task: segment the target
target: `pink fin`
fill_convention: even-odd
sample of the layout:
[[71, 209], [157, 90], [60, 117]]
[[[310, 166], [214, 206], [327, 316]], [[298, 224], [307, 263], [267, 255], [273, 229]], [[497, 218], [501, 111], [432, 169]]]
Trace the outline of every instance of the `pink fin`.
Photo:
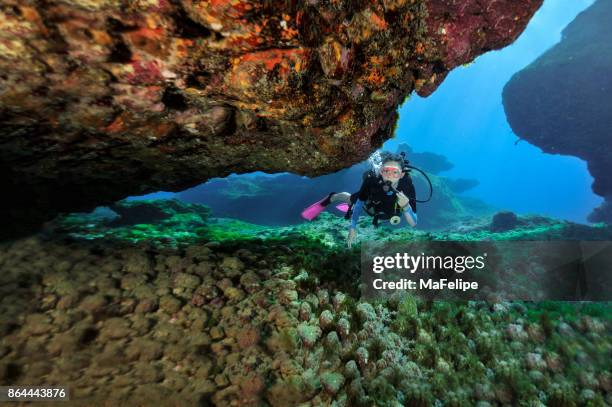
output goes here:
[[301, 214], [302, 217], [308, 220], [312, 220], [318, 216], [325, 208], [321, 203], [324, 199], [323, 199], [319, 201], [306, 208]]
[[346, 213], [348, 210], [349, 209], [349, 205], [346, 203], [342, 203], [337, 205], [336, 204], [336, 208], [341, 211]]

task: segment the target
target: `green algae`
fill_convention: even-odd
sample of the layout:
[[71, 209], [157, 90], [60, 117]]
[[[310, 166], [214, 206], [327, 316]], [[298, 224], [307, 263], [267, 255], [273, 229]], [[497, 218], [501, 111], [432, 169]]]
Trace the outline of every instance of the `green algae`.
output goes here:
[[[151, 221], [145, 224], [140, 217], [138, 223], [130, 223], [130, 218], [112, 221], [95, 214], [70, 214], [58, 218], [51, 226], [55, 232], [64, 233], [74, 238], [87, 240], [108, 239], [135, 243], [146, 241], [172, 245], [190, 244], [195, 242], [262, 241], [298, 240], [302, 238], [313, 246], [343, 249], [348, 256], [356, 254], [361, 241], [369, 240], [406, 241], [495, 241], [518, 240], [604, 240], [612, 238], [612, 226], [603, 224], [588, 226], [536, 216], [522, 217], [520, 223], [516, 228], [502, 232], [491, 232], [489, 228], [490, 217], [475, 218], [462, 225], [454, 225], [445, 231], [427, 232], [410, 228], [391, 228], [386, 226], [374, 228], [366, 218], [362, 218], [359, 223], [358, 239], [353, 250], [346, 250], [346, 236], [349, 225], [344, 219], [329, 213], [322, 213], [315, 222], [307, 222], [294, 226], [262, 226], [234, 219], [212, 217], [209, 209], [203, 205], [189, 204], [174, 200], [147, 200], [143, 201], [122, 201], [116, 204], [129, 214], [129, 210], [140, 210], [147, 207], [155, 207]], [[337, 257], [327, 265], [334, 270], [334, 262], [343, 262], [347, 257]]]
[[412, 337], [416, 336], [418, 325], [418, 301], [416, 297], [410, 294], [404, 294], [398, 301], [396, 315], [391, 327], [398, 333], [407, 337]]
[[[609, 311], [611, 306], [610, 302], [577, 302], [555, 301], [542, 301], [537, 303], [524, 303], [527, 307], [527, 319], [531, 321], [538, 321], [543, 318], [554, 319], [556, 320], [562, 317], [566, 321], [574, 321], [584, 315], [608, 320], [612, 320], [612, 315]], [[547, 314], [547, 318], [542, 316]]]
[[[610, 319], [610, 303], [577, 303], [554, 301], [536, 303], [515, 302], [506, 307], [496, 308], [485, 302], [464, 302], [425, 301], [409, 296], [392, 300], [371, 301], [373, 307], [383, 306], [391, 310], [390, 326], [393, 332], [409, 341], [409, 346], [403, 350], [407, 359], [419, 366], [420, 372], [418, 378], [408, 376], [400, 370], [392, 370], [389, 376], [372, 378], [364, 384], [367, 396], [363, 401], [352, 400], [355, 405], [376, 401], [377, 405], [432, 405], [436, 399], [455, 406], [473, 405], [473, 397], [469, 396], [477, 387], [492, 380], [497, 383], [497, 390], [513, 405], [535, 405], [539, 399], [539, 392], [544, 392], [550, 405], [580, 405], [582, 397], [578, 389], [585, 359], [596, 372], [607, 369], [605, 357], [611, 350], [610, 336], [603, 333], [583, 333], [585, 317], [606, 321]], [[265, 227], [231, 219], [211, 218], [204, 209], [196, 215], [183, 214], [173, 206], [175, 212], [156, 222], [118, 225], [82, 215], [70, 215], [59, 221], [61, 231], [77, 239], [115, 239], [129, 243], [156, 242], [162, 245], [179, 246], [196, 242], [213, 243], [226, 252], [239, 249], [265, 249], [271, 257], [287, 265], [290, 274], [306, 276], [296, 281], [298, 292], [314, 292], [318, 286], [336, 287], [349, 294], [335, 310], [330, 303], [320, 308], [334, 311], [334, 325], [346, 314], [352, 332], [364, 327], [356, 309], [360, 303], [358, 285], [360, 272], [359, 246], [347, 250], [344, 240], [345, 221], [324, 213], [318, 221], [290, 227]], [[605, 225], [583, 226], [536, 217], [526, 217], [520, 227], [506, 232], [492, 233], [485, 221], [468, 226], [461, 231], [427, 232], [411, 229], [399, 230], [373, 229], [364, 221], [359, 232], [362, 239], [387, 237], [392, 240], [548, 240], [592, 237], [610, 239], [610, 227]], [[527, 369], [522, 358], [529, 353], [537, 353], [545, 357], [558, 354], [564, 365], [563, 373], [540, 375]], [[302, 348], [296, 327], [286, 327], [274, 338], [282, 351], [292, 354]], [[522, 320], [526, 326], [542, 327], [543, 337], [512, 338], [507, 335], [508, 325]], [[390, 344], [386, 338], [373, 338], [368, 345], [369, 358], [381, 359]], [[274, 392], [288, 391], [292, 397], [299, 398], [306, 386], [296, 378], [287, 389], [275, 388]], [[343, 363], [357, 359], [358, 341], [342, 358]], [[602, 405], [603, 397], [597, 393], [586, 405]], [[564, 335], [559, 331], [569, 324], [577, 333], [573, 336]], [[563, 384], [557, 387], [552, 384], [560, 380]], [[212, 317], [207, 325], [215, 325]]]

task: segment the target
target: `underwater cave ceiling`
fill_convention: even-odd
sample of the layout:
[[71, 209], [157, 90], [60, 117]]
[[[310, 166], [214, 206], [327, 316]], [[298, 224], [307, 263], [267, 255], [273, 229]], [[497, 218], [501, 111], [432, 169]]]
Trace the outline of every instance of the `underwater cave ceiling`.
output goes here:
[[604, 203], [589, 215], [589, 221], [612, 223], [612, 148], [610, 144], [612, 133], [612, 99], [610, 95], [612, 86], [612, 1], [599, 0], [579, 15], [564, 29], [561, 41], [524, 69], [515, 74], [506, 85], [503, 92], [503, 103], [507, 118], [515, 134], [548, 153], [578, 156], [587, 162], [589, 171], [594, 179], [592, 188], [595, 193], [605, 198]]
[[520, 34], [543, 0], [459, 0], [297, 1], [181, 0], [121, 1], [117, 0], [31, 1], [3, 0], [0, 9], [0, 184], [6, 209], [3, 237], [30, 231], [59, 212], [86, 211], [125, 197], [161, 190], [179, 191], [211, 178], [259, 170], [270, 172], [286, 171], [311, 176], [333, 172], [361, 161], [391, 136], [398, 117], [396, 108], [413, 90], [423, 97], [432, 93], [453, 67], [470, 62], [479, 54], [508, 45]]

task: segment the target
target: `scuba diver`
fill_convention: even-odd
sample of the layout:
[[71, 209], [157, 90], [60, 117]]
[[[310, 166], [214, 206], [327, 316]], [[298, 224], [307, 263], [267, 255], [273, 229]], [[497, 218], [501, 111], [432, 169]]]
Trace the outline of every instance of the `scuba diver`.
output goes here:
[[348, 247], [350, 248], [357, 234], [357, 221], [364, 211], [373, 218], [373, 224], [376, 228], [381, 220], [388, 221], [392, 225], [399, 225], [404, 220], [413, 227], [417, 225], [416, 202], [427, 202], [416, 200], [415, 189], [409, 174], [410, 168], [418, 169], [409, 165], [403, 154], [396, 154], [385, 152], [381, 154], [381, 164], [378, 170], [372, 169], [364, 173], [362, 185], [358, 192], [351, 194], [347, 192], [331, 193], [325, 198], [306, 208], [301, 214], [305, 219], [312, 220], [316, 217], [331, 203], [340, 203], [336, 208], [346, 213], [345, 218], [351, 220], [347, 241]]

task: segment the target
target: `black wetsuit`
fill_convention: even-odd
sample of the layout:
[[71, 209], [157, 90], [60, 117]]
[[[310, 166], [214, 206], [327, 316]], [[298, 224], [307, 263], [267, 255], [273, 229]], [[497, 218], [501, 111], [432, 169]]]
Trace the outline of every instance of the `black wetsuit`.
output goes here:
[[[392, 217], [401, 215], [401, 209], [397, 203], [396, 193], [390, 188], [385, 191], [383, 178], [372, 171], [369, 171], [364, 174], [362, 186], [359, 191], [351, 195], [351, 206], [354, 206], [358, 200], [364, 202], [364, 208], [367, 213], [374, 217], [373, 223], [376, 227], [379, 220], [386, 220]], [[415, 189], [410, 176], [406, 173], [399, 181], [396, 189], [401, 192], [409, 198], [409, 204], [415, 215], [416, 213], [416, 196]], [[349, 210], [347, 218], [352, 215]]]

